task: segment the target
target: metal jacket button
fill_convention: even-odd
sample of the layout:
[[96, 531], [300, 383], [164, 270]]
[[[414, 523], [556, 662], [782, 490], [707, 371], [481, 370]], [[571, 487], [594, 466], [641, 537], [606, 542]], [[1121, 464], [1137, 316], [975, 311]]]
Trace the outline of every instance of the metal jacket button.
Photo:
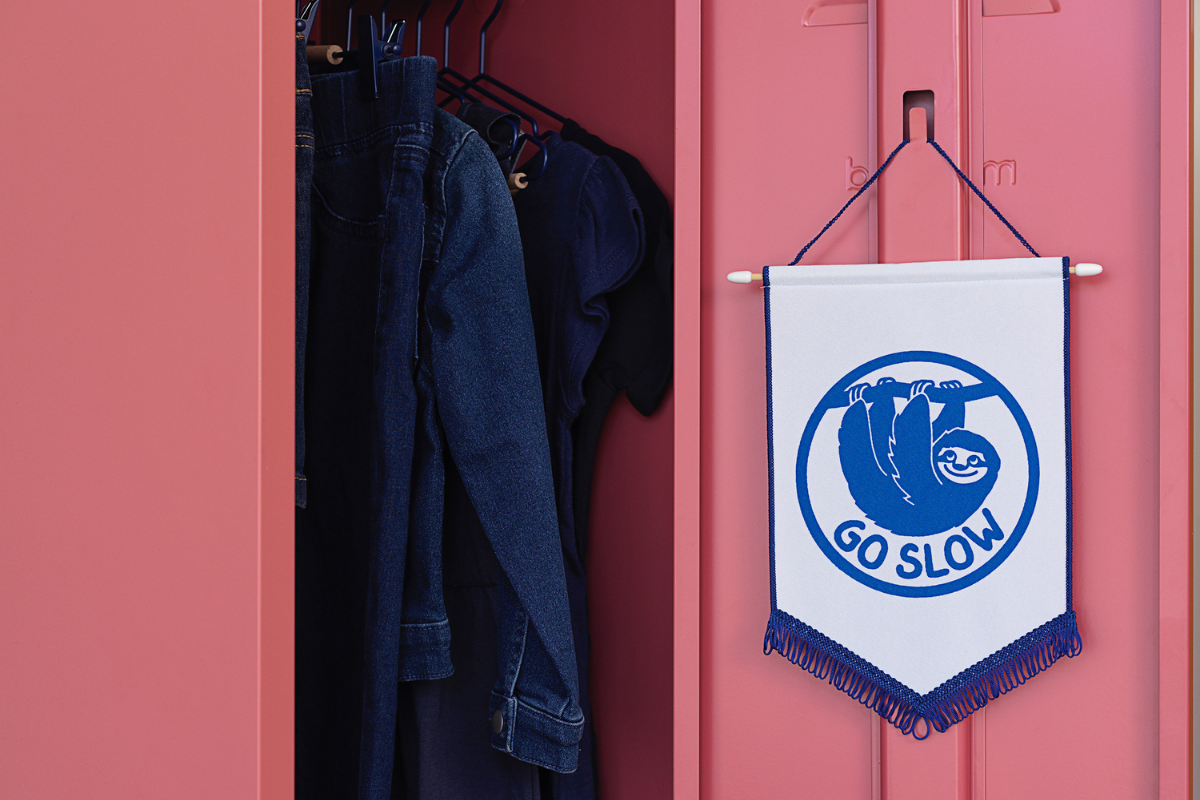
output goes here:
[[494, 713], [492, 719], [492, 729], [494, 733], [498, 735], [503, 731], [504, 725], [504, 718], [501, 710], [497, 709]]

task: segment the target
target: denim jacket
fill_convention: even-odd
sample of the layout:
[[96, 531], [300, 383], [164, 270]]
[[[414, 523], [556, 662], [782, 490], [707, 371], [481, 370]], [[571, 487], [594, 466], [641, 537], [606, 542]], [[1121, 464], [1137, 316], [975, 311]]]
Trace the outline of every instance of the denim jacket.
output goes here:
[[451, 460], [498, 562], [498, 673], [489, 708], [480, 710], [480, 725], [491, 725], [493, 748], [560, 773], [575, 770], [583, 723], [537, 357], [519, 233], [511, 197], [496, 158], [476, 131], [440, 109], [436, 114], [426, 185], [425, 235], [418, 328], [417, 423], [409, 545], [403, 606], [400, 675], [402, 680], [432, 679], [450, 674], [449, 631], [441, 590], [441, 536], [452, 537], [465, 514], [444, 512], [444, 503], [455, 501], [447, 492], [444, 460]]

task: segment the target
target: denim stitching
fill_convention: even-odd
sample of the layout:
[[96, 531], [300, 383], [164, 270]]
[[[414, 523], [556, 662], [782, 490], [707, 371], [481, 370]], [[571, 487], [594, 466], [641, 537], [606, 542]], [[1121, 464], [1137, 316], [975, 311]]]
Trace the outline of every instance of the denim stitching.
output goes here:
[[547, 711], [522, 700], [517, 697], [513, 697], [518, 706], [527, 709], [530, 713], [553, 722], [572, 727], [581, 727], [585, 724], [582, 716], [579, 720], [573, 721], [568, 719], [560, 715]]
[[404, 146], [425, 151], [430, 145], [403, 141], [408, 136], [414, 134], [421, 134], [432, 138], [433, 130], [429, 126], [417, 123], [407, 123], [402, 125], [393, 125], [382, 127], [352, 139], [331, 142], [321, 148], [325, 152], [340, 154], [355, 154], [372, 149], [379, 140], [390, 140], [399, 142], [398, 146]]
[[[528, 615], [522, 607], [521, 612], [523, 619], [523, 627], [524, 629], [520, 638], [520, 645], [514, 669], [512, 671], [512, 678], [511, 685], [506, 685], [506, 693], [516, 700], [517, 686], [523, 665], [523, 661], [530, 630], [530, 621]], [[515, 599], [515, 590], [512, 591]], [[507, 678], [505, 683], [508, 684]]]

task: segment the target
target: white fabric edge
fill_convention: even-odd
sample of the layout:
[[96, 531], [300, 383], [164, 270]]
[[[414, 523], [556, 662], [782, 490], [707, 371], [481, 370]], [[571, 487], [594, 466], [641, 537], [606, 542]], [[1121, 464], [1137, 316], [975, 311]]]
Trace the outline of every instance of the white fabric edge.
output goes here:
[[768, 266], [766, 269], [770, 285], [856, 285], [902, 283], [930, 283], [1042, 279], [1062, 276], [1062, 257], [1052, 257], [897, 263], [893, 264]]

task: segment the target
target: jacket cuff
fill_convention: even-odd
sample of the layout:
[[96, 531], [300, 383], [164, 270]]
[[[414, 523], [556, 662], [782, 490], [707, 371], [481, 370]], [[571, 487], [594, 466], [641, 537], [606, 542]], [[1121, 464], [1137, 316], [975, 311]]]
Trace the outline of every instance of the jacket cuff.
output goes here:
[[492, 734], [491, 741], [493, 747], [518, 759], [561, 773], [574, 773], [578, 763], [579, 747], [584, 727], [583, 715], [579, 713], [578, 719], [568, 719], [535, 707], [517, 696], [506, 697], [493, 692], [490, 705]]
[[444, 678], [452, 675], [454, 671], [449, 652], [450, 638], [450, 628], [448, 619], [433, 623], [409, 623], [400, 625], [400, 644], [399, 681], [431, 680]]

